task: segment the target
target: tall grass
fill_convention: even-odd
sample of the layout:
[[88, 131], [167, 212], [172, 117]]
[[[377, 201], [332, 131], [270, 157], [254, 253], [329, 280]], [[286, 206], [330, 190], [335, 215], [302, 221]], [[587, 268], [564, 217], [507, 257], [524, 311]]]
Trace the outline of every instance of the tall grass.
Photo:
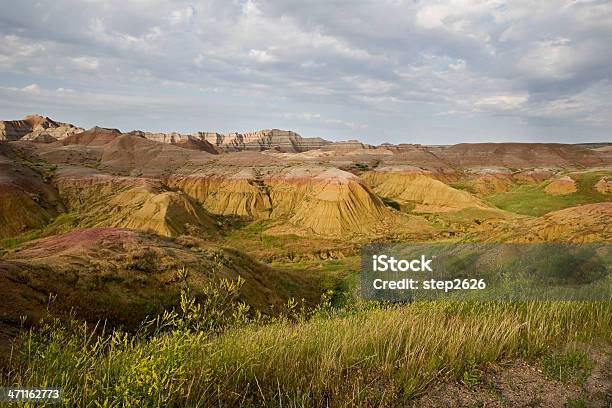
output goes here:
[[[26, 336], [11, 372], [0, 382], [27, 386], [63, 386], [67, 406], [255, 406], [280, 407], [325, 406], [382, 406], [412, 398], [425, 390], [428, 384], [441, 377], [461, 379], [489, 362], [517, 358], [533, 358], [560, 344], [597, 338], [611, 342], [612, 307], [609, 302], [531, 302], [513, 303], [479, 302], [461, 303], [429, 302], [406, 305], [357, 305], [338, 310], [325, 306], [312, 315], [299, 313], [262, 322], [240, 316], [222, 329], [203, 330], [190, 324], [195, 313], [169, 313], [153, 332], [144, 330], [135, 335], [117, 331], [103, 335], [94, 335], [92, 329], [77, 323], [67, 324], [55, 321]], [[233, 312], [219, 316], [237, 316]]]

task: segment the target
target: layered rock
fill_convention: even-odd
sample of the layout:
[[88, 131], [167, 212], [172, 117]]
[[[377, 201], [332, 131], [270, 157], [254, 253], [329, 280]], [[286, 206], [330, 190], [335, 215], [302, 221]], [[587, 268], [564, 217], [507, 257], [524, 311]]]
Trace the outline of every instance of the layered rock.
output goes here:
[[208, 173], [198, 173], [185, 176], [173, 176], [168, 179], [168, 184], [172, 187], [180, 189], [204, 205], [210, 212], [223, 215], [248, 217], [258, 219], [269, 218], [272, 207], [272, 203], [260, 175], [256, 175], [254, 170], [245, 168], [237, 172], [228, 174], [212, 172]]
[[213, 154], [217, 154], [221, 151], [214, 145], [204, 138], [196, 134], [190, 135], [186, 135], [175, 132], [167, 133], [156, 133], [137, 131], [131, 131], [129, 134], [141, 137], [161, 143], [166, 143], [189, 149], [204, 151]]
[[38, 115], [28, 115], [23, 120], [7, 121], [0, 121], [0, 140], [10, 141], [21, 140], [28, 140], [44, 142], [51, 142], [63, 139], [73, 134], [81, 132], [85, 129], [76, 127], [71, 124], [53, 121], [49, 118]]
[[356, 151], [365, 150], [375, 149], [375, 147], [371, 145], [365, 144], [357, 140], [348, 140], [346, 141], [334, 142], [322, 147], [322, 150], [326, 151], [326, 150], [330, 151], [347, 153]]
[[289, 222], [294, 226], [303, 231], [324, 235], [340, 235], [350, 233], [364, 233], [373, 232], [387, 214], [388, 210], [380, 199], [374, 194], [360, 178], [350, 173], [331, 168], [324, 169], [294, 168], [289, 171], [285, 172], [279, 177], [271, 178], [268, 182], [270, 186], [270, 196], [274, 205], [272, 216], [289, 216]]
[[261, 170], [243, 169], [231, 174], [196, 174], [170, 177], [168, 184], [182, 190], [200, 202], [210, 211], [217, 214], [244, 216], [259, 219], [282, 219], [294, 227], [296, 231], [307, 232], [323, 235], [337, 235], [345, 233], [364, 233], [372, 230], [381, 219], [389, 211], [378, 197], [371, 192], [361, 179], [347, 172], [332, 168], [295, 166], [283, 170], [269, 169], [264, 175]]
[[123, 134], [117, 129], [97, 127], [97, 126], [88, 130], [68, 136], [60, 141], [60, 144], [64, 146], [72, 145], [91, 146], [104, 146]]
[[568, 167], [575, 166], [592, 167], [606, 165], [603, 155], [591, 149], [578, 145], [547, 143], [475, 143], [473, 144], [459, 144], [448, 147], [430, 148], [429, 150], [438, 157], [459, 167], [487, 166], [502, 166], [512, 168], [555, 167]]
[[57, 183], [59, 191], [80, 218], [80, 225], [90, 227], [120, 227], [149, 232], [165, 236], [177, 236], [191, 233], [197, 235], [207, 234], [217, 230], [217, 225], [210, 215], [199, 205], [182, 192], [169, 191], [157, 180], [143, 178], [121, 177], [102, 175], [79, 177], [60, 177]]
[[414, 210], [420, 212], [437, 212], [454, 211], [466, 208], [490, 208], [482, 201], [468, 193], [451, 187], [433, 177], [431, 173], [410, 167], [406, 168], [396, 168], [385, 167], [364, 173], [363, 178], [372, 187], [374, 192], [380, 196], [404, 203], [413, 203], [415, 206]]
[[224, 151], [228, 152], [237, 151], [253, 151], [276, 150], [282, 152], [289, 152], [293, 153], [306, 151], [320, 148], [330, 143], [322, 138], [305, 138], [292, 131], [287, 131], [276, 129], [267, 129], [254, 132], [244, 133], [233, 132], [226, 135], [214, 132], [197, 132], [190, 134], [182, 134], [174, 132], [170, 133], [154, 133], [134, 131], [132, 133], [140, 135], [148, 139], [164, 143], [170, 143], [180, 145], [184, 143], [199, 141], [211, 146], [209, 149], [201, 149], [211, 152]]
[[241, 134], [237, 133], [231, 133], [224, 141], [223, 147], [239, 150], [261, 151], [265, 150], [274, 149], [283, 152], [302, 152], [320, 148], [330, 142], [320, 138], [304, 138], [295, 132], [276, 129], [267, 129], [259, 131]]

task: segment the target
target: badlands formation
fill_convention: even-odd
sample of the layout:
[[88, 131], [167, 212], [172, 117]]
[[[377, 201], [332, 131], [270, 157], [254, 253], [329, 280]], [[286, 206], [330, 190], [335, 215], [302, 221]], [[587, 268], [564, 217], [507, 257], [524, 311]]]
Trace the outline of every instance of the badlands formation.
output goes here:
[[[8, 300], [0, 310], [0, 346], [18, 331], [20, 315], [41, 316], [51, 293], [59, 294], [58, 307], [89, 320], [104, 315], [110, 322], [130, 326], [147, 314], [176, 303], [178, 294], [188, 278], [196, 293], [212, 278], [242, 276], [247, 282], [241, 290], [240, 299], [261, 311], [295, 297], [316, 304], [322, 294], [320, 270], [343, 259], [357, 259], [361, 245], [372, 242], [469, 242], [610, 241], [612, 158], [608, 145], [494, 143], [435, 146], [408, 144], [371, 146], [358, 141], [332, 142], [275, 129], [248, 133], [154, 133], [94, 127], [88, 130], [33, 114], [24, 119], [0, 122], [0, 296]], [[177, 277], [176, 270], [187, 266], [191, 277]]]
[[[268, 222], [265, 233], [340, 238], [362, 242], [392, 236], [423, 240], [439, 237], [460, 237], [468, 231], [478, 230], [486, 219], [511, 225], [526, 215], [495, 204], [500, 199], [529, 200], [529, 194], [563, 200], [550, 208], [581, 212], [579, 205], [608, 201], [611, 158], [605, 148], [563, 144], [490, 143], [433, 146], [410, 144], [372, 146], [357, 141], [331, 142], [318, 138], [304, 138], [294, 132], [273, 129], [241, 134], [200, 132], [187, 135], [135, 131], [124, 133], [118, 130], [97, 127], [87, 130], [41, 116], [31, 115], [22, 120], [0, 122], [2, 142], [0, 146], [0, 220], [0, 238], [12, 238], [28, 232], [44, 230], [58, 218], [69, 217], [78, 228], [120, 227], [174, 237], [188, 235], [207, 237], [221, 234], [222, 226], [236, 219]], [[578, 170], [589, 180], [577, 182], [567, 172]], [[481, 238], [489, 239], [484, 229]]]

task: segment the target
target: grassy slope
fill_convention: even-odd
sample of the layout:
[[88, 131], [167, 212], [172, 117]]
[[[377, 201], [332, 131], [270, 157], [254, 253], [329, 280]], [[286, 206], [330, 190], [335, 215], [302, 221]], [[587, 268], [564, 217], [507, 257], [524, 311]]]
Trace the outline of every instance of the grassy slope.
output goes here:
[[612, 173], [609, 171], [593, 171], [595, 172], [575, 173], [569, 174], [576, 182], [577, 192], [565, 195], [551, 195], [544, 192], [544, 188], [551, 182], [549, 180], [538, 185], [521, 185], [508, 192], [496, 193], [485, 198], [486, 202], [501, 209], [520, 214], [534, 216], [540, 216], [549, 212], [579, 205], [607, 201], [611, 200], [610, 196], [597, 192], [594, 186], [601, 177], [606, 175], [610, 177]]
[[149, 337], [129, 337], [119, 332], [97, 339], [86, 336], [83, 329], [68, 330], [54, 327], [33, 335], [25, 345], [15, 370], [1, 383], [63, 386], [69, 405], [87, 406], [94, 401], [107, 401], [107, 406], [382, 406], [413, 398], [433, 381], [445, 378], [460, 379], [477, 371], [488, 362], [520, 357], [530, 359], [544, 354], [550, 347], [597, 338], [610, 342], [611, 303], [542, 302], [537, 303], [423, 303], [383, 308], [355, 307], [335, 312], [323, 308], [309, 320], [280, 318], [272, 322], [243, 324], [231, 327], [219, 335], [210, 337], [204, 333], [183, 328]]

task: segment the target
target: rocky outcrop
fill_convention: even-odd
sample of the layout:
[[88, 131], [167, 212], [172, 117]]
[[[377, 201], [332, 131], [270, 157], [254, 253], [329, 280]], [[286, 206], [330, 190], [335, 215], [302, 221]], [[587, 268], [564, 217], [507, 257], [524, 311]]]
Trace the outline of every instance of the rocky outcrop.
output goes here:
[[346, 140], [348, 141], [343, 141], [331, 143], [324, 146], [322, 148], [323, 151], [331, 151], [345, 153], [357, 151], [364, 150], [376, 149], [376, 147], [371, 145], [362, 143], [357, 140]]
[[71, 124], [66, 123], [56, 122], [47, 117], [36, 115], [28, 115], [23, 120], [7, 121], [0, 121], [0, 141], [31, 140], [41, 142], [51, 142], [63, 139], [73, 134], [82, 132], [84, 129], [76, 127]]
[[193, 145], [199, 142], [205, 143], [210, 148], [202, 149], [212, 153], [220, 151], [230, 152], [237, 151], [253, 151], [276, 150], [282, 152], [286, 152], [297, 153], [320, 148], [330, 143], [332, 143], [320, 138], [304, 138], [295, 132], [276, 129], [268, 129], [255, 132], [245, 133], [239, 133], [235, 132], [225, 135], [214, 132], [198, 132], [190, 134], [182, 134], [174, 132], [170, 133], [155, 133], [135, 131], [131, 133], [143, 136], [148, 139], [164, 143], [170, 143], [180, 145]]
[[156, 142], [172, 144], [181, 147], [194, 150], [205, 151], [212, 154], [218, 154], [221, 150], [216, 148], [215, 145], [211, 143], [197, 134], [187, 135], [174, 132], [168, 133], [156, 133], [137, 131], [128, 132], [128, 134], [145, 138]]
[[247, 217], [257, 219], [269, 218], [272, 208], [272, 202], [263, 183], [261, 176], [256, 174], [254, 170], [245, 168], [234, 173], [220, 172], [197, 173], [185, 176], [173, 176], [168, 179], [168, 184], [172, 187], [180, 189], [199, 202], [209, 211], [216, 214]]

